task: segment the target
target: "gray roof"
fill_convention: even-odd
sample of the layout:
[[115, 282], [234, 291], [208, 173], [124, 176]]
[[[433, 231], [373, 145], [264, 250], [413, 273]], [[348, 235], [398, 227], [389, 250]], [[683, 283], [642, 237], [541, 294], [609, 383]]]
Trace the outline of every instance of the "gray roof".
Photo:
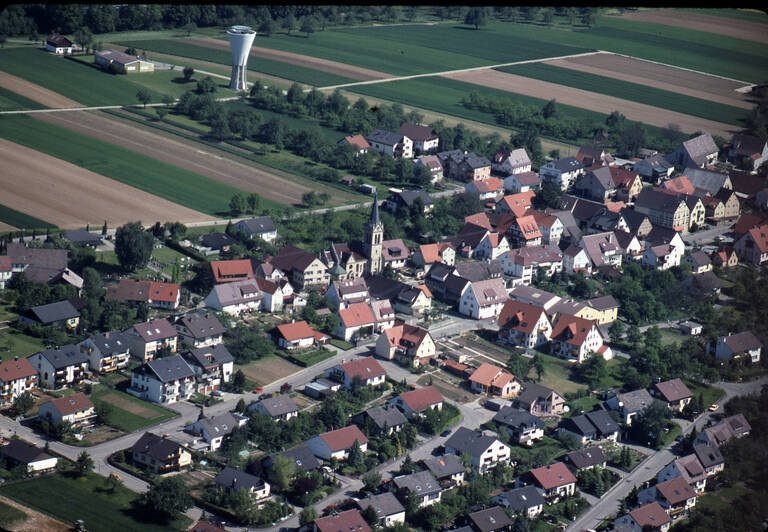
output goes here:
[[711, 446], [707, 445], [695, 445], [693, 449], [696, 456], [705, 468], [710, 467], [724, 463], [724, 458], [719, 449], [714, 445]]
[[416, 189], [414, 190], [404, 190], [396, 195], [400, 197], [405, 204], [410, 207], [415, 202], [418, 197], [423, 201], [425, 207], [426, 206], [433, 205], [433, 201], [429, 194], [423, 189]]
[[422, 471], [406, 475], [398, 476], [393, 479], [394, 485], [399, 489], [407, 490], [415, 493], [420, 496], [428, 494], [439, 493], [442, 489], [430, 471]]
[[215, 366], [234, 361], [234, 358], [223, 344], [219, 344], [215, 346], [198, 348], [190, 351], [183, 356], [188, 361], [200, 366], [204, 369]]
[[629, 413], [639, 412], [643, 410], [653, 402], [654, 400], [645, 388], [621, 394], [617, 394], [616, 399], [622, 403], [622, 408]]
[[373, 508], [378, 518], [382, 518], [406, 511], [403, 506], [391, 492], [385, 492], [378, 495], [371, 495], [359, 501], [358, 505], [362, 511], [369, 506]]
[[263, 216], [240, 221], [237, 225], [243, 224], [252, 233], [261, 234], [276, 231], [276, 227], [272, 219], [268, 216]]
[[201, 237], [201, 243], [204, 247], [219, 250], [226, 246], [237, 243], [237, 240], [233, 238], [226, 233], [220, 232], [209, 233]]
[[454, 433], [445, 443], [445, 447], [454, 449], [460, 454], [468, 453], [470, 456], [475, 457], [480, 455], [484, 452], [498, 439], [494, 436], [483, 435], [482, 433], [471, 430], [465, 427], [459, 427]]
[[146, 431], [141, 437], [131, 448], [134, 454], [137, 453], [145, 454], [161, 462], [165, 462], [170, 457], [178, 452], [182, 446], [166, 437], [162, 437]]
[[50, 348], [38, 353], [49, 362], [56, 370], [65, 368], [74, 365], [78, 365], [89, 362], [86, 354], [81, 352], [75, 345], [69, 344], [56, 348]]
[[595, 426], [590, 422], [586, 415], [579, 415], [571, 418], [566, 418], [561, 421], [559, 427], [579, 435], [591, 438], [596, 434], [597, 430]]
[[514, 512], [526, 512], [529, 508], [545, 504], [543, 497], [537, 488], [533, 485], [528, 485], [523, 487], [510, 490], [503, 493], [499, 496], [507, 502], [509, 508]]
[[[272, 417], [278, 417], [289, 413], [298, 411], [298, 408], [289, 395], [279, 395], [277, 396], [265, 398], [258, 402], [268, 413]], [[250, 406], [248, 410], [253, 410]], [[253, 408], [256, 408], [254, 404]]]
[[487, 158], [483, 156], [479, 156], [473, 153], [469, 153], [466, 157], [463, 162], [469, 165], [473, 169], [486, 167], [491, 166], [491, 162]]
[[719, 151], [711, 135], [707, 133], [705, 133], [682, 143], [683, 148], [687, 151], [690, 157], [699, 165], [703, 164], [706, 160], [706, 155], [719, 152]]
[[162, 382], [168, 382], [194, 376], [194, 371], [179, 354], [167, 357], [151, 360], [144, 365], [144, 371], [150, 371]]
[[448, 454], [441, 456], [428, 458], [424, 460], [424, 464], [434, 476], [435, 478], [439, 480], [456, 474], [465, 472], [466, 469], [458, 455]]
[[228, 466], [226, 466], [215, 479], [216, 484], [228, 489], [254, 489], [259, 490], [263, 488], [265, 484], [261, 478], [255, 476]]
[[463, 262], [458, 262], [455, 266], [455, 271], [459, 276], [472, 282], [486, 280], [492, 278], [501, 277], [502, 271], [500, 264], [496, 261], [487, 262], [483, 261], [467, 261]]
[[607, 459], [601, 448], [597, 446], [592, 446], [567, 453], [567, 457], [574, 466], [579, 469], [605, 463]]
[[585, 303], [589, 306], [597, 310], [605, 310], [619, 307], [617, 302], [611, 295], [606, 295], [586, 300]]
[[494, 416], [493, 421], [513, 428], [522, 429], [531, 428], [533, 427], [544, 428], [543, 422], [525, 410], [509, 407], [504, 407]]
[[377, 142], [386, 145], [393, 146], [400, 142], [404, 136], [403, 134], [391, 132], [391, 131], [380, 129], [374, 129], [368, 136], [367, 134], [366, 140], [369, 142]]
[[672, 194], [655, 189], [647, 188], [642, 189], [635, 202], [635, 208], [641, 207], [674, 213], [683, 199], [676, 194]]
[[130, 347], [130, 337], [128, 333], [117, 330], [105, 333], [91, 336], [89, 339], [99, 350], [103, 356], [108, 356], [127, 352]]
[[40, 448], [34, 445], [20, 439], [11, 439], [9, 443], [4, 446], [0, 446], [0, 455], [3, 455], [22, 464], [30, 464], [34, 462], [45, 460], [53, 457]]
[[499, 530], [506, 530], [512, 523], [512, 521], [501, 506], [496, 506], [472, 513], [468, 516], [478, 531], [483, 532], [489, 532]]
[[603, 410], [598, 410], [586, 414], [587, 419], [590, 421], [603, 436], [607, 436], [616, 432], [620, 429], [607, 411]]
[[64, 238], [74, 243], [81, 245], [96, 245], [100, 244], [102, 240], [101, 235], [89, 232], [83, 229], [67, 230], [63, 234]]
[[201, 339], [214, 335], [223, 334], [227, 330], [212, 313], [195, 313], [185, 315], [180, 318], [179, 323], [185, 327], [194, 338]]
[[405, 424], [407, 420], [400, 410], [394, 406], [386, 405], [388, 406], [380, 406], [368, 409], [365, 413], [367, 414], [380, 430], [386, 427], [396, 427]]
[[202, 428], [210, 434], [217, 436], [229, 435], [238, 425], [238, 420], [230, 413], [225, 413], [212, 417], [203, 419], [198, 421]]
[[59, 321], [66, 320], [80, 316], [80, 314], [75, 308], [69, 300], [65, 300], [57, 302], [30, 308], [30, 313], [36, 317], [38, 321], [44, 325], [54, 323]]
[[562, 172], [569, 172], [583, 168], [583, 164], [577, 159], [573, 157], [564, 157], [552, 162], [553, 167], [558, 170]]
[[752, 332], [748, 331], [745, 331], [737, 334], [730, 334], [724, 338], [724, 343], [735, 353], [743, 353], [752, 350], [762, 348], [762, 344]]
[[551, 389], [532, 382], [525, 382], [523, 391], [518, 395], [517, 400], [520, 404], [530, 405], [536, 402], [536, 401], [546, 399], [552, 394], [557, 392]]
[[686, 168], [684, 173], [694, 188], [699, 188], [708, 191], [711, 195], [715, 195], [722, 188], [729, 176], [719, 172], [710, 171], [698, 168]]
[[285, 456], [293, 459], [297, 466], [307, 472], [314, 470], [322, 466], [322, 462], [315, 456], [308, 446], [304, 445], [300, 445], [291, 449], [277, 453], [271, 457], [278, 456]]

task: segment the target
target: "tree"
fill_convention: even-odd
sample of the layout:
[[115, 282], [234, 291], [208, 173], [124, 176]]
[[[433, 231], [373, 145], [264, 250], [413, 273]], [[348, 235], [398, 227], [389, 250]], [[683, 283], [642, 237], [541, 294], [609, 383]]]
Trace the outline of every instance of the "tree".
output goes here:
[[235, 217], [245, 211], [245, 201], [243, 197], [240, 193], [235, 193], [232, 197], [229, 204], [230, 211]]
[[486, 8], [482, 7], [471, 7], [467, 13], [465, 18], [464, 23], [469, 25], [474, 26], [475, 30], [479, 30], [479, 26], [486, 26], [488, 22], [488, 16]]
[[545, 367], [544, 362], [541, 356], [537, 353], [533, 356], [532, 365], [536, 372], [537, 376], [537, 381], [541, 380], [542, 376], [545, 372]]
[[347, 460], [347, 464], [351, 467], [357, 469], [361, 468], [364, 464], [364, 455], [359, 443], [356, 439], [355, 441], [350, 449]]
[[556, 100], [553, 99], [548, 101], [542, 109], [542, 114], [544, 117], [546, 119], [557, 116]]
[[34, 396], [29, 392], [25, 392], [13, 399], [13, 410], [16, 416], [23, 415], [27, 413], [34, 406], [35, 402]]
[[193, 506], [194, 502], [185, 483], [177, 476], [172, 476], [161, 480], [152, 485], [149, 491], [145, 493], [144, 498], [145, 505], [158, 514], [168, 517], [172, 516], [176, 512], [184, 512]]
[[609, 333], [611, 341], [617, 343], [623, 338], [625, 328], [622, 322], [617, 319], [614, 321], [609, 329]]
[[187, 37], [190, 37], [191, 33], [192, 33], [198, 30], [197, 26], [198, 25], [193, 22], [191, 22], [185, 25], [184, 25], [182, 29], [186, 32]]
[[94, 464], [93, 460], [87, 451], [83, 451], [78, 457], [75, 463], [75, 467], [79, 477], [87, 472], [92, 470], [94, 468]]
[[93, 35], [91, 31], [88, 27], [80, 27], [74, 34], [74, 39], [77, 44], [81, 46], [83, 50], [87, 51], [87, 50], [91, 45], [93, 41]]
[[296, 29], [297, 23], [296, 19], [292, 13], [289, 13], [285, 18], [283, 22], [283, 27], [290, 36], [292, 31]]
[[248, 208], [250, 213], [255, 214], [261, 209], [261, 197], [255, 193], [251, 193], [247, 199]]
[[276, 31], [277, 27], [275, 22], [271, 18], [267, 18], [261, 22], [258, 28], [259, 33], [266, 35], [268, 37], [272, 35]]
[[315, 32], [315, 25], [314, 20], [309, 16], [305, 16], [302, 21], [300, 31], [306, 34], [306, 37], [309, 38], [311, 34]]
[[152, 101], [152, 95], [147, 89], [142, 87], [137, 91], [136, 96], [140, 103], [142, 103], [144, 108], [146, 108], [146, 105]]
[[4, 48], [4, 45], [7, 41], [7, 36], [3, 34], [0, 34], [0, 48]]
[[278, 488], [281, 491], [286, 491], [289, 487], [292, 479], [296, 472], [296, 464], [294, 460], [286, 456], [276, 455], [270, 468], [270, 480], [274, 486]]
[[153, 247], [153, 239], [152, 235], [144, 230], [139, 221], [126, 224], [118, 228], [115, 235], [115, 252], [120, 265], [125, 269], [131, 271], [145, 267], [148, 263], [150, 259]]
[[186, 66], [182, 71], [185, 82], [187, 82], [191, 81], [193, 75], [194, 75], [195, 71], [192, 67], [188, 66]]
[[554, 9], [550, 8], [545, 8], [543, 11], [542, 15], [542, 19], [544, 23], [548, 26], [551, 26], [554, 18]]
[[577, 370], [580, 378], [584, 382], [592, 389], [597, 389], [602, 381], [609, 375], [607, 365], [604, 357], [601, 355], [593, 353], [588, 359], [581, 364]]
[[306, 525], [312, 522], [319, 517], [317, 511], [314, 506], [308, 505], [303, 508], [299, 515], [299, 522], [300, 526]]
[[197, 85], [197, 92], [200, 94], [211, 94], [216, 92], [217, 86], [214, 80], [210, 76], [206, 76], [204, 79], [198, 80]]
[[582, 16], [582, 22], [587, 28], [591, 27], [595, 24], [597, 17], [596, 8], [586, 8], [586, 12]]
[[105, 483], [110, 492], [113, 493], [120, 487], [124, 484], [120, 476], [112, 472], [106, 479]]
[[375, 471], [368, 471], [362, 478], [365, 489], [374, 494], [381, 483], [381, 474]]
[[242, 370], [238, 369], [233, 375], [231, 383], [233, 389], [237, 393], [242, 393], [245, 387], [246, 383], [246, 378]]

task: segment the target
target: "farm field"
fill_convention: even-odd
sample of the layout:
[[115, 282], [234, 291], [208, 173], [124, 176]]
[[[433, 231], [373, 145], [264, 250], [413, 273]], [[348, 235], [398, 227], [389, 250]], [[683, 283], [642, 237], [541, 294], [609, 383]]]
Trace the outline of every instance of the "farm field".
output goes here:
[[20, 229], [35, 229], [56, 228], [55, 225], [32, 216], [3, 205], [0, 205], [0, 222], [4, 222], [9, 227], [14, 227]]
[[271, 356], [235, 369], [241, 369], [248, 380], [258, 383], [260, 385], [265, 385], [302, 370], [303, 368], [280, 357], [276, 356]]
[[[0, 138], [0, 156], [4, 162], [4, 170], [0, 175], [0, 183], [3, 189], [2, 202], [13, 205], [24, 213], [33, 213], [44, 217], [46, 222], [64, 228], [82, 228], [86, 223], [100, 224], [107, 220], [111, 227], [139, 219], [148, 223], [156, 221], [178, 221], [187, 222], [207, 220], [209, 216], [130, 186], [132, 173], [140, 174], [139, 170], [115, 161], [122, 180], [116, 180], [104, 175], [71, 163], [83, 162], [74, 148], [76, 137], [68, 137], [74, 144], [60, 146], [59, 159], [33, 148], [50, 149], [54, 143], [43, 140], [52, 130], [36, 127], [48, 125], [30, 118], [14, 119], [5, 118], [0, 121], [0, 135], [24, 142], [25, 135], [33, 137], [37, 131], [41, 136], [25, 145]], [[92, 152], [84, 165], [96, 169], [106, 169], [107, 163]], [[3, 128], [17, 124], [15, 135], [7, 135]], [[158, 177], [157, 182], [162, 183], [162, 178]], [[169, 179], [168, 188], [173, 186]]]
[[0, 522], [9, 530], [15, 532], [35, 532], [43, 530], [47, 532], [68, 532], [72, 529], [69, 525], [57, 520], [25, 506], [7, 497], [0, 496]]
[[10, 76], [4, 73], [0, 73], [0, 111], [22, 110], [29, 109], [42, 109], [46, 107], [40, 103], [16, 93], [9, 89], [5, 88], [5, 84]]
[[570, 69], [565, 69], [550, 65], [533, 63], [529, 64], [497, 68], [498, 71], [548, 82], [631, 101], [659, 108], [729, 124], [738, 124], [749, 114], [746, 109], [718, 103], [648, 86]]
[[471, 72], [450, 74], [446, 77], [530, 96], [549, 100], [553, 99], [565, 105], [576, 106], [596, 112], [603, 110], [618, 110], [629, 119], [658, 127], [665, 127], [670, 123], [678, 124], [682, 132], [689, 133], [704, 131], [726, 138], [730, 137], [735, 127], [728, 124], [671, 111], [615, 97], [528, 78], [494, 70], [487, 70], [480, 72]]
[[[254, 56], [248, 63], [248, 71], [263, 72], [267, 74], [307, 84], [320, 86], [351, 82], [356, 80], [313, 69], [282, 62]], [[226, 49], [218, 49], [191, 44], [182, 40], [173, 40], [152, 39], [139, 41], [125, 41], [121, 40], [117, 43], [121, 46], [130, 46], [156, 52], [169, 54], [217, 63], [224, 65], [231, 65], [231, 53], [226, 43]]]
[[23, 103], [25, 108], [32, 109], [51, 107], [52, 108], [65, 108], [78, 107], [82, 104], [20, 77], [9, 74], [10, 73], [0, 71], [0, 85], [4, 90], [5, 98], [19, 107]]
[[90, 397], [94, 404], [105, 403], [111, 406], [112, 410], [107, 417], [109, 424], [127, 432], [133, 432], [177, 416], [174, 412], [164, 409], [149, 402], [138, 399], [128, 394], [115, 390], [105, 389], [105, 390], [93, 393]]

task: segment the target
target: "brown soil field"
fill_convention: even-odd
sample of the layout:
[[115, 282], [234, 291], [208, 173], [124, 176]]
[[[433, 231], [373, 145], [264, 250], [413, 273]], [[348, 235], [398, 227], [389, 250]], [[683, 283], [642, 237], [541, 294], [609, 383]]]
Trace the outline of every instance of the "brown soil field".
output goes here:
[[745, 109], [751, 109], [754, 105], [748, 101], [745, 95], [734, 90], [744, 86], [743, 84], [717, 77], [614, 54], [594, 54], [596, 55], [549, 61], [545, 64], [589, 73], [656, 88]]
[[61, 108], [82, 107], [82, 104], [61, 95], [38, 85], [13, 75], [0, 71], [0, 86], [50, 108]]
[[100, 399], [114, 405], [119, 408], [146, 419], [151, 419], [159, 416], [156, 412], [136, 403], [133, 402], [125, 398], [112, 393], [101, 395]]
[[12, 526], [4, 528], [12, 532], [68, 532], [72, 530], [71, 526], [23, 505], [5, 496], [0, 496], [0, 501], [9, 505], [25, 513], [29, 518]]
[[[253, 46], [249, 55], [259, 57], [271, 60], [279, 61], [330, 73], [360, 81], [394, 77], [390, 74], [329, 60], [283, 51]], [[196, 45], [230, 51], [229, 45], [226, 41], [210, 38], [191, 38], [186, 41]]]
[[613, 97], [493, 70], [483, 70], [470, 72], [451, 74], [445, 77], [547, 100], [555, 99], [559, 103], [608, 114], [615, 110], [619, 111], [629, 119], [664, 128], [671, 123], [677, 124], [684, 133], [702, 131], [728, 138], [739, 128], [734, 126], [670, 111]]
[[745, 20], [683, 10], [667, 9], [641, 11], [619, 15], [612, 15], [616, 18], [621, 18], [636, 21], [660, 24], [702, 31], [747, 40], [763, 43], [768, 43], [768, 24], [745, 21]]
[[10, 231], [16, 231], [18, 228], [15, 227], [2, 222], [0, 222], [0, 233]]
[[254, 381], [263, 386], [302, 370], [303, 368], [286, 360], [279, 357], [271, 357], [264, 360], [258, 361], [242, 368], [242, 370], [248, 380]]
[[175, 221], [188, 222], [210, 220], [210, 216], [184, 207], [27, 147], [0, 138], [0, 158], [3, 162], [3, 170], [0, 174], [0, 187], [3, 191], [2, 203], [14, 209], [42, 219], [63, 228], [82, 228], [88, 223], [101, 225], [105, 219], [111, 227], [138, 220], [148, 223], [156, 221]]
[[265, 171], [254, 166], [236, 161], [231, 154], [224, 152], [216, 153], [216, 150], [192, 141], [186, 141], [172, 134], [149, 131], [130, 122], [112, 118], [99, 114], [78, 111], [63, 113], [41, 113], [35, 117], [59, 126], [107, 141], [188, 170], [242, 190], [256, 193], [266, 198], [285, 204], [300, 204], [302, 195], [312, 190], [318, 192], [327, 192], [336, 198], [341, 194], [336, 190], [317, 183], [311, 183], [291, 174]]

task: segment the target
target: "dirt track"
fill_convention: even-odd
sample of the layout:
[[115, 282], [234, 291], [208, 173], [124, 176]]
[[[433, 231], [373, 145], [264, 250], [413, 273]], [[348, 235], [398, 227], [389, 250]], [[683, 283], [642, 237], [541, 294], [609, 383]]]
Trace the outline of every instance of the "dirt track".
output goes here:
[[715, 102], [750, 110], [754, 105], [747, 101], [745, 95], [734, 90], [743, 86], [741, 83], [694, 72], [619, 55], [609, 54], [595, 54], [595, 55], [548, 61], [545, 64], [584, 72], [657, 88]]
[[155, 133], [129, 123], [90, 112], [41, 113], [35, 117], [50, 123], [113, 143], [210, 178], [248, 192], [254, 192], [266, 198], [285, 204], [301, 204], [301, 196], [310, 190], [327, 191], [338, 196], [338, 191], [319, 185], [311, 189], [308, 185], [298, 184], [288, 174], [284, 177], [208, 152], [206, 146], [190, 144], [175, 139], [171, 133], [167, 136]]
[[[334, 74], [356, 80], [364, 81], [369, 80], [390, 78], [394, 75], [377, 71], [333, 61], [279, 50], [252, 46], [250, 56], [279, 61]], [[210, 38], [191, 38], [186, 41], [196, 45], [230, 51], [229, 45], [226, 41]]]
[[63, 228], [82, 228], [88, 223], [93, 225], [102, 224], [105, 219], [111, 228], [137, 219], [146, 224], [158, 221], [175, 221], [188, 222], [210, 220], [211, 216], [184, 207], [61, 160], [0, 138], [0, 158], [3, 162], [3, 170], [0, 174], [0, 188], [2, 192], [2, 203], [14, 209], [47, 221]]
[[547, 100], [554, 99], [559, 103], [608, 114], [617, 109], [629, 119], [665, 128], [671, 122], [679, 125], [682, 131], [688, 133], [702, 131], [729, 138], [737, 127], [666, 110], [613, 97], [493, 70], [478, 71], [446, 75], [445, 77]]
[[0, 71], [0, 86], [50, 108], [61, 108], [82, 107], [82, 104], [16, 76]]
[[613, 17], [643, 22], [654, 23], [691, 29], [712, 33], [768, 44], [768, 24], [745, 21], [740, 19], [681, 10], [669, 9], [642, 11], [620, 15], [613, 15]]

